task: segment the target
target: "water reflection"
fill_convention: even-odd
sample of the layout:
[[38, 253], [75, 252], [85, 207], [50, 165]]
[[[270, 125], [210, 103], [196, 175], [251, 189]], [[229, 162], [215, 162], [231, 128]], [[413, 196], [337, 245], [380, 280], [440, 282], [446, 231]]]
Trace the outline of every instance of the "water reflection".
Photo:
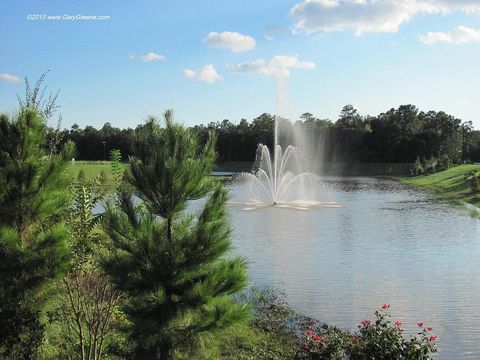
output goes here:
[[[426, 194], [393, 181], [368, 178], [329, 178], [324, 180], [326, 188], [344, 208], [320, 208], [304, 212], [286, 209], [265, 208], [254, 212], [245, 212], [238, 208], [231, 208], [236, 252], [249, 258], [251, 279], [258, 284], [275, 284], [286, 291], [291, 303], [301, 311], [344, 328], [355, 328], [360, 321], [373, 316], [373, 311], [382, 303], [392, 303], [392, 316], [401, 320], [409, 331], [415, 331], [415, 323], [422, 320], [434, 328], [440, 339], [441, 349], [438, 359], [459, 359], [480, 358], [480, 269], [477, 265], [480, 254], [480, 222], [457, 209], [434, 201]], [[242, 191], [240, 187], [232, 186], [231, 192]]]

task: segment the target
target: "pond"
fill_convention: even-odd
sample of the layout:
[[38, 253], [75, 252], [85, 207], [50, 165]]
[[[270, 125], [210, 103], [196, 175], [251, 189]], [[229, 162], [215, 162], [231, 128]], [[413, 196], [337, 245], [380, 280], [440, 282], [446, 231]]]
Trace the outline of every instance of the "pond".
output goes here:
[[[471, 218], [466, 212], [434, 200], [426, 193], [391, 180], [370, 178], [331, 178], [324, 179], [325, 188], [329, 195], [344, 207], [338, 208], [322, 208], [306, 211], [270, 207], [247, 212], [237, 207], [229, 208], [234, 229], [235, 252], [248, 258], [250, 277], [254, 285], [273, 285], [285, 292], [291, 305], [301, 312], [338, 327], [354, 329], [364, 319], [372, 319], [374, 311], [384, 303], [391, 304], [392, 319], [402, 321], [407, 332], [416, 332], [416, 322], [423, 321], [428, 326], [432, 326], [439, 337], [440, 351], [436, 359], [480, 359], [480, 220]], [[242, 191], [241, 185], [232, 185], [229, 190], [234, 194]]]

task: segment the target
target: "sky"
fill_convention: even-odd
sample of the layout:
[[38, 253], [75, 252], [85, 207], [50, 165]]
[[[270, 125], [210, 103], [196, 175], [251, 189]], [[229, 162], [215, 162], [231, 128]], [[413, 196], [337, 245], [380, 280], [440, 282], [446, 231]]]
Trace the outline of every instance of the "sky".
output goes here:
[[[288, 108], [288, 114], [294, 121], [302, 113], [309, 112], [320, 118], [337, 119], [343, 105], [352, 104], [364, 115], [375, 115], [403, 104], [414, 104], [421, 110], [445, 111], [480, 128], [480, 116], [477, 107], [480, 103], [480, 0], [224, 0], [130, 1], [108, 0], [0, 0], [0, 112], [14, 113], [18, 107], [17, 95], [24, 94], [24, 77], [33, 81], [49, 69], [45, 83], [51, 91], [61, 90], [58, 99], [63, 127], [92, 125], [100, 128], [106, 121], [120, 128], [135, 127], [151, 115], [161, 116], [165, 109], [173, 108], [177, 120], [188, 126], [227, 119], [237, 124], [243, 117], [250, 120], [265, 112], [274, 114]], [[284, 92], [288, 91], [288, 107], [282, 106], [285, 96], [278, 98], [277, 83]]]

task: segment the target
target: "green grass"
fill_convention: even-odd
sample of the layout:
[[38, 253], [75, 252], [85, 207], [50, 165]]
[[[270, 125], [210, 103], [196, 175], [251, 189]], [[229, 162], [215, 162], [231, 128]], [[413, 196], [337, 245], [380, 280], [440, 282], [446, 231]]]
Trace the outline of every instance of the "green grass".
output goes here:
[[[80, 171], [83, 170], [85, 176], [85, 180], [90, 180], [100, 175], [103, 170], [107, 176], [107, 181], [106, 185], [110, 185], [112, 180], [111, 162], [107, 161], [106, 162], [100, 161], [75, 161], [75, 164], [70, 164], [68, 169], [72, 177], [77, 179]], [[226, 182], [231, 181], [231, 177], [227, 176], [214, 177], [219, 181]], [[127, 170], [128, 168], [128, 163], [122, 163], [121, 165], [122, 169]], [[222, 171], [223, 167], [218, 170]], [[226, 171], [233, 171], [231, 170], [223, 170]]]
[[402, 182], [414, 185], [422, 188], [430, 192], [441, 199], [458, 204], [469, 203], [478, 206], [480, 205], [480, 194], [474, 195], [471, 190], [469, 182], [465, 180], [464, 175], [475, 170], [480, 173], [480, 164], [466, 164], [457, 166], [451, 168], [434, 174], [417, 176], [408, 178], [401, 178]]
[[[107, 184], [110, 184], [112, 180], [111, 162], [107, 161], [106, 162], [100, 161], [75, 161], [75, 163], [70, 165], [68, 169], [71, 175], [76, 179], [80, 171], [83, 170], [85, 175], [85, 180], [90, 180], [97, 176], [103, 171], [107, 174]], [[126, 170], [129, 165], [125, 163], [121, 163], [121, 167]]]

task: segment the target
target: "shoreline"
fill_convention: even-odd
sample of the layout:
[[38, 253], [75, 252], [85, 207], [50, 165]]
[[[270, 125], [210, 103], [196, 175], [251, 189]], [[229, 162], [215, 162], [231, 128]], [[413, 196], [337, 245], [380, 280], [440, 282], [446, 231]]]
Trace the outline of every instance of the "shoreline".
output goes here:
[[472, 193], [469, 182], [465, 180], [465, 175], [472, 171], [476, 171], [480, 173], [480, 164], [461, 164], [436, 173], [409, 177], [398, 177], [397, 180], [404, 184], [411, 185], [423, 190], [429, 193], [436, 199], [464, 209], [470, 212], [470, 216], [480, 217], [480, 192]]

